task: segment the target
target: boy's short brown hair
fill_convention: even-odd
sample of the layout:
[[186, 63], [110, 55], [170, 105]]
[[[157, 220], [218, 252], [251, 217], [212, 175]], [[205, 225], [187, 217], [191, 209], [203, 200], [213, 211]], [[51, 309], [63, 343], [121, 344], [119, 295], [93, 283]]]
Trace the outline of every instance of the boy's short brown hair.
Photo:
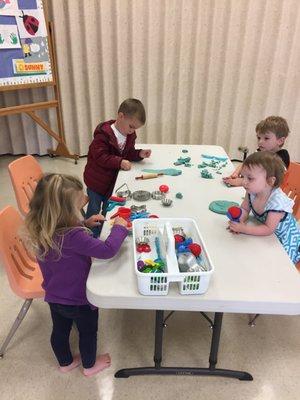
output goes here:
[[277, 188], [282, 184], [285, 172], [285, 166], [281, 158], [275, 153], [268, 151], [258, 151], [248, 156], [244, 162], [243, 161], [243, 166], [250, 168], [254, 166], [258, 166], [262, 168], [266, 171], [266, 178], [275, 177], [274, 187]]
[[256, 132], [262, 134], [264, 134], [268, 132], [268, 131], [274, 133], [278, 139], [283, 137], [286, 138], [290, 132], [289, 129], [287, 122], [284, 118], [277, 116], [269, 116], [263, 120], [258, 123], [256, 127]]
[[120, 106], [119, 105], [118, 113], [120, 112], [127, 116], [136, 118], [144, 125], [146, 121], [146, 114], [145, 109], [143, 105], [140, 100], [132, 98], [129, 98], [122, 102]]

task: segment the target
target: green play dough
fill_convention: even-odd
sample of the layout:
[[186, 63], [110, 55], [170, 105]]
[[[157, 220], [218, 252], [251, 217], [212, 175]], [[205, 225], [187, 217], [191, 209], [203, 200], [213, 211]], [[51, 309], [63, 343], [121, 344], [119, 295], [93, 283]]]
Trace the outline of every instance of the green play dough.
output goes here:
[[219, 214], [226, 214], [229, 207], [235, 206], [239, 206], [239, 204], [235, 202], [231, 201], [223, 200], [217, 200], [215, 201], [214, 201], [209, 204], [209, 210]]

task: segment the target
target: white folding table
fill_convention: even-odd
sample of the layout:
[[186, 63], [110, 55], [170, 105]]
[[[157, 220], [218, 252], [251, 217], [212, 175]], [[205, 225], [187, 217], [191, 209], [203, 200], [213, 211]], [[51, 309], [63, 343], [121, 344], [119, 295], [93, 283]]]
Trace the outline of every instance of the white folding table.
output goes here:
[[[101, 308], [122, 309], [149, 309], [156, 310], [156, 316], [154, 366], [125, 369], [116, 372], [115, 377], [125, 377], [148, 374], [208, 375], [238, 378], [242, 380], [253, 380], [252, 376], [247, 372], [216, 368], [223, 313], [241, 313], [295, 315], [300, 315], [300, 276], [275, 235], [263, 237], [243, 235], [235, 235], [226, 230], [227, 222], [226, 216], [211, 212], [208, 207], [212, 200], [231, 200], [240, 203], [245, 193], [243, 188], [228, 188], [222, 182], [222, 175], [213, 173], [214, 179], [203, 179], [197, 165], [203, 161], [201, 154], [223, 157], [228, 156], [220, 146], [190, 145], [143, 145], [153, 150], [151, 158], [134, 164], [132, 170], [127, 172], [120, 171], [115, 188], [126, 182], [131, 191], [140, 190], [155, 191], [162, 184], [167, 184], [171, 190], [167, 196], [173, 200], [172, 207], [163, 207], [158, 200], [150, 200], [145, 203], [149, 212], [164, 217], [189, 217], [195, 220], [204, 239], [206, 246], [215, 268], [207, 292], [202, 295], [180, 295], [176, 282], [171, 286], [167, 296], [144, 296], [139, 294], [134, 269], [132, 237], [127, 237], [118, 255], [109, 261], [94, 260], [87, 282], [87, 297], [91, 303]], [[215, 313], [210, 351], [209, 364], [208, 368], [193, 368], [161, 367], [164, 310], [210, 312]], [[183, 170], [181, 176], [164, 176], [149, 180], [134, 180], [135, 176], [141, 175], [144, 168], [154, 169], [175, 168]], [[192, 167], [176, 166], [172, 165], [178, 158], [190, 156]], [[221, 169], [224, 177], [234, 169], [230, 161], [227, 167]], [[102, 237], [107, 237], [110, 227], [107, 223], [103, 230]], [[175, 199], [176, 192], [184, 194], [182, 199]], [[139, 203], [131, 200], [126, 206]], [[189, 153], [182, 153], [182, 149], [186, 149]]]

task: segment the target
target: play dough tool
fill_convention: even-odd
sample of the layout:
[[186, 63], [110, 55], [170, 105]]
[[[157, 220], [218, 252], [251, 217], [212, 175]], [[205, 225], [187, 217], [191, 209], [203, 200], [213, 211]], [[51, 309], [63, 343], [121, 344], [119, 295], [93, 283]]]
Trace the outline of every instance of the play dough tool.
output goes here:
[[151, 173], [149, 174], [144, 175], [146, 174], [144, 174], [140, 176], [135, 177], [136, 180], [143, 180], [157, 178], [159, 176], [165, 175], [162, 173]]

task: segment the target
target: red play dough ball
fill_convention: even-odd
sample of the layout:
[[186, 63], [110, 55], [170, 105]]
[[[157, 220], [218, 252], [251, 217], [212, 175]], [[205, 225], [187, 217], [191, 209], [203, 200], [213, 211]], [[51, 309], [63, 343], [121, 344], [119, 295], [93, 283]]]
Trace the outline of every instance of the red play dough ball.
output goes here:
[[188, 247], [191, 251], [195, 257], [198, 257], [201, 253], [202, 250], [200, 245], [196, 243], [191, 243]]
[[232, 218], [236, 218], [235, 219], [240, 217], [242, 213], [242, 212], [241, 208], [236, 206], [233, 206], [228, 208], [228, 211], [232, 217]]
[[163, 193], [167, 193], [169, 191], [169, 187], [166, 185], [160, 185], [159, 187], [159, 191]]
[[178, 234], [175, 234], [174, 237], [176, 243], [182, 243], [184, 241], [184, 237]]

